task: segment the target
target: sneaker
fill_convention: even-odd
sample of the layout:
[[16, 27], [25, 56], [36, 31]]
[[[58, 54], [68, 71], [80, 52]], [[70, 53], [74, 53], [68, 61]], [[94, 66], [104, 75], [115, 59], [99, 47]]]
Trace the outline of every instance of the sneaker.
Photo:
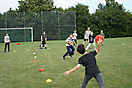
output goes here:
[[4, 52], [6, 52], [5, 50]]
[[67, 56], [70, 58], [72, 58], [72, 56]]
[[90, 49], [91, 49], [91, 48], [90, 47]]
[[65, 57], [62, 57], [63, 60], [65, 60]]
[[44, 48], [47, 49], [47, 47]]
[[103, 44], [102, 45], [103, 47]]
[[41, 47], [40, 49], [42, 49]]

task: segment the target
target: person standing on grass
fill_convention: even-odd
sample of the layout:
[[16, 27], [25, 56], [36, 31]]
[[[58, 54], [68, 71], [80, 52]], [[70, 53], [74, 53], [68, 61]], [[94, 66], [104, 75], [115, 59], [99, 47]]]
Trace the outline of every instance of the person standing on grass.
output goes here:
[[94, 50], [96, 50], [95, 39], [95, 35], [94, 37], [92, 30], [88, 40], [89, 43], [86, 49], [86, 53], [88, 49], [91, 45], [92, 43], [94, 46]]
[[67, 52], [63, 55], [62, 59], [65, 60], [65, 55], [66, 57], [69, 53], [69, 56], [67, 57], [72, 58], [72, 55], [74, 55], [75, 48], [73, 46], [72, 40], [76, 46], [77, 46], [74, 40], [73, 41], [73, 37], [72, 33], [70, 33], [68, 38], [66, 40], [66, 44]]
[[[76, 30], [74, 30], [73, 37], [73, 42], [74, 40], [77, 45], [77, 35]], [[75, 51], [75, 56], [76, 54], [76, 49]], [[74, 46], [76, 45], [74, 44], [73, 44]]]
[[10, 52], [10, 42], [11, 44], [10, 39], [10, 37], [9, 37], [7, 32], [5, 38], [4, 36], [4, 41], [5, 47], [4, 52], [6, 52], [6, 48], [8, 44], [8, 52]]
[[83, 46], [87, 40], [88, 41], [90, 33], [91, 33], [90, 28], [89, 26], [87, 29], [87, 31], [85, 31], [84, 39]]
[[[76, 30], [74, 30], [73, 37], [73, 39], [77, 45], [77, 35]], [[75, 47], [75, 44], [74, 45]]]
[[44, 48], [47, 49], [46, 42], [47, 39], [45, 31], [44, 31], [42, 35], [41, 34], [41, 39], [42, 43], [41, 44], [40, 49], [42, 49], [42, 47], [46, 47]]
[[[101, 32], [99, 35], [102, 35], [104, 38], [104, 34], [102, 29]], [[103, 43], [101, 43], [102, 45], [103, 47]]]
[[82, 64], [85, 68], [85, 73], [84, 80], [83, 80], [81, 88], [85, 88], [87, 84], [90, 80], [90, 79], [94, 77], [98, 83], [100, 87], [101, 88], [105, 88], [105, 87], [102, 74], [101, 73], [101, 72], [98, 67], [95, 56], [97, 55], [98, 52], [99, 54], [101, 40], [99, 40], [97, 50], [95, 51], [90, 52], [86, 54], [85, 51], [84, 45], [82, 44], [78, 45], [77, 49], [78, 53], [83, 55], [83, 56], [79, 58], [77, 66], [76, 66], [70, 70], [63, 73], [68, 76], [70, 73], [75, 71], [79, 69], [81, 65]]

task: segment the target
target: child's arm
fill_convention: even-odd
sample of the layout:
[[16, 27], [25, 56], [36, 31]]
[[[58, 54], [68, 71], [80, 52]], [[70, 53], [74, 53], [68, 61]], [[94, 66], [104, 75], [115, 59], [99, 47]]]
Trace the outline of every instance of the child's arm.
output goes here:
[[85, 35], [87, 34], [84, 34], [84, 38], [85, 40]]
[[76, 42], [74, 41], [73, 41], [76, 46], [77, 46]]
[[11, 44], [10, 38], [9, 41]]
[[5, 39], [4, 37], [4, 42], [6, 45]]
[[41, 37], [41, 41], [44, 41], [42, 39], [42, 35]]
[[96, 52], [99, 53], [100, 47], [100, 43], [103, 41], [99, 39]]
[[71, 70], [64, 72], [64, 74], [68, 76], [70, 73], [75, 71], [79, 69], [81, 65], [79, 63], [78, 65], [71, 69]]
[[66, 41], [67, 44], [71, 44], [72, 46], [72, 42], [68, 42]]

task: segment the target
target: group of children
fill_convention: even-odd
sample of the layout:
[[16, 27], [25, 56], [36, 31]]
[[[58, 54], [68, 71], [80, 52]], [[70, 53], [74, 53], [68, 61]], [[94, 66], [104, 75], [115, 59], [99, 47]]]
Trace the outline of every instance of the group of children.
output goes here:
[[[103, 77], [100, 70], [99, 69], [98, 65], [97, 64], [95, 56], [97, 55], [97, 52], [98, 54], [100, 49], [100, 45], [102, 41], [103, 40], [99, 40], [98, 43], [97, 49], [96, 51], [95, 39], [95, 35], [94, 37], [92, 30], [91, 32], [89, 27], [86, 29], [89, 29], [85, 32], [84, 39], [84, 43], [77, 46], [76, 42], [75, 41], [73, 37], [72, 39], [72, 36], [74, 37], [75, 35], [74, 36], [75, 31], [73, 34], [73, 35], [70, 33], [69, 37], [66, 39], [66, 43], [67, 51], [63, 56], [62, 59], [65, 60], [65, 56], [69, 54], [68, 58], [69, 57], [72, 58], [71, 54], [72, 55], [74, 55], [75, 48], [73, 47], [72, 40], [77, 47], [77, 51], [79, 54], [83, 54], [82, 55], [79, 59], [77, 65], [78, 66], [76, 66], [70, 70], [63, 73], [68, 76], [70, 73], [75, 71], [79, 69], [81, 65], [82, 64], [85, 68], [85, 73], [84, 80], [83, 80], [81, 88], [85, 88], [87, 84], [90, 80], [91, 79], [94, 77], [99, 85], [100, 87], [101, 88], [106, 88], [103, 80]], [[91, 44], [95, 45], [94, 46], [94, 51], [87, 53], [86, 53]], [[89, 44], [88, 45], [86, 49], [86, 51], [84, 45], [87, 40]], [[104, 36], [103, 30], [101, 30], [101, 34], [100, 35]], [[72, 54], [69, 53], [71, 53], [70, 48], [72, 49]], [[77, 38], [77, 33], [76, 36]], [[102, 44], [103, 46], [103, 43]]]
[[[77, 52], [82, 55], [79, 59], [77, 65], [78, 66], [76, 66], [70, 70], [63, 73], [68, 76], [70, 73], [75, 71], [79, 69], [81, 65], [82, 64], [85, 68], [85, 73], [84, 80], [83, 80], [81, 88], [85, 88], [87, 84], [90, 80], [90, 79], [94, 77], [98, 83], [100, 87], [101, 88], [105, 88], [104, 81], [103, 82], [103, 77], [100, 70], [99, 69], [98, 65], [97, 65], [95, 56], [96, 56], [98, 52], [99, 54], [100, 47], [100, 43], [101, 45], [102, 40], [99, 40], [98, 43], [97, 49], [96, 51], [95, 39], [95, 35], [94, 37], [92, 30], [91, 32], [89, 27], [88, 26], [86, 33], [85, 31], [84, 40], [83, 44], [77, 45], [77, 34], [75, 30], [73, 34], [71, 33], [70, 33], [68, 38], [66, 40], [66, 44], [67, 52], [63, 55], [62, 59], [65, 60], [65, 56], [69, 55], [67, 56], [71, 58], [72, 58], [72, 55], [74, 55], [75, 50], [74, 46], [77, 46]], [[41, 36], [41, 40], [42, 42], [40, 46], [40, 49], [42, 49], [42, 47], [46, 47], [44, 48], [47, 49], [46, 42], [45, 42], [47, 39], [45, 32], [45, 30]], [[4, 52], [6, 52], [6, 48], [8, 44], [8, 52], [10, 52], [9, 43], [10, 45], [10, 40], [7, 32], [6, 35], [4, 38], [5, 48]], [[91, 44], [93, 44], [94, 47], [94, 51], [87, 53], [86, 53]], [[86, 51], [84, 45], [87, 40], [89, 44], [88, 45], [86, 49]], [[103, 30], [102, 29], [100, 35], [104, 36]], [[103, 47], [103, 42], [102, 45]]]
[[[74, 55], [75, 48], [74, 47], [76, 45], [77, 46], [77, 34], [75, 30], [73, 34], [71, 32], [68, 38], [66, 39], [66, 48], [67, 48], [67, 52], [63, 55], [62, 59], [65, 60], [65, 56], [67, 56], [68, 55], [68, 57], [72, 58], [72, 55]], [[93, 35], [93, 31], [90, 31], [90, 28], [88, 26], [87, 31], [86, 30], [84, 35], [84, 42], [83, 42], [83, 46], [87, 40], [88, 41], [88, 45], [85, 52], [87, 52], [89, 48], [91, 49], [90, 47], [92, 43], [94, 47], [94, 50], [96, 50], [96, 44], [95, 44], [95, 36]], [[100, 35], [102, 35], [104, 37], [104, 33], [103, 33], [103, 30], [102, 29]], [[72, 44], [72, 41], [73, 41], [73, 44]], [[103, 43], [102, 43], [102, 46], [103, 46]], [[70, 54], [72, 52], [72, 54]], [[69, 54], [69, 55], [68, 54]]]

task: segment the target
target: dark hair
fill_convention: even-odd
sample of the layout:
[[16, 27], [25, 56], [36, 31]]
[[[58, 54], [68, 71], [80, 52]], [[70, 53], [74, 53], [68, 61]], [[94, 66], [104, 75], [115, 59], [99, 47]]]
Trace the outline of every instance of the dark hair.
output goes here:
[[70, 33], [69, 36], [74, 34]]
[[84, 54], [85, 53], [85, 49], [83, 44], [80, 44], [79, 46], [78, 44], [77, 51], [78, 52], [81, 54]]

